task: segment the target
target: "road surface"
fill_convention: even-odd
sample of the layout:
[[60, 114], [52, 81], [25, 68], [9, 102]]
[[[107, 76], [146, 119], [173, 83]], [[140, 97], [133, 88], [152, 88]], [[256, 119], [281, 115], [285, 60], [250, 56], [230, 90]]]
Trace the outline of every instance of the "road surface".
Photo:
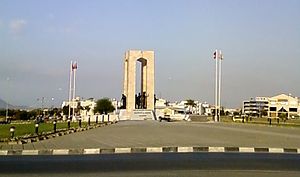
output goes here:
[[265, 154], [261, 153], [257, 154], [248, 153], [167, 153], [151, 154], [118, 154], [67, 156], [5, 156], [0, 158], [0, 176], [89, 176], [141, 176], [145, 177], [152, 176], [208, 176], [212, 177], [219, 176], [228, 176], [232, 177], [237, 176], [265, 176], [279, 177], [286, 176], [292, 177], [300, 176], [300, 155], [288, 154]]
[[4, 150], [11, 149], [19, 150], [22, 149], [34, 149], [38, 150], [45, 149], [63, 149], [98, 148], [134, 147], [149, 147], [172, 146], [195, 146], [228, 147], [264, 147], [287, 148], [300, 148], [300, 128], [288, 127], [282, 127], [263, 125], [243, 124], [221, 123], [175, 122], [139, 121], [125, 121], [119, 123], [82, 132], [79, 132], [72, 134], [32, 143], [20, 145], [13, 145], [1, 144], [0, 149]]

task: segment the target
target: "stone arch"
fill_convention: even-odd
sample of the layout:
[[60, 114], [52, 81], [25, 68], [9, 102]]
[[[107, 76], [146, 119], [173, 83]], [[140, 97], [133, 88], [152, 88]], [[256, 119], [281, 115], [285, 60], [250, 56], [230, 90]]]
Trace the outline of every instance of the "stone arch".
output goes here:
[[141, 93], [145, 92], [146, 96], [146, 102], [145, 109], [152, 110], [154, 110], [154, 52], [152, 51], [130, 50], [125, 53], [124, 66], [123, 94], [126, 96], [126, 111], [130, 113], [131, 112], [135, 109], [136, 101], [136, 62], [141, 62]]

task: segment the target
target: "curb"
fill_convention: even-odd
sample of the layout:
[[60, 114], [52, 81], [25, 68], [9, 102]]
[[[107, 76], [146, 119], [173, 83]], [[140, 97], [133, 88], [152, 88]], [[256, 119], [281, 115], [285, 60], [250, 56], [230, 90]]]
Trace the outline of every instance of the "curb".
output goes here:
[[101, 149], [103, 148], [79, 149], [60, 149], [38, 150], [0, 150], [0, 156], [21, 155], [75, 155], [110, 154], [115, 154], [144, 153], [194, 153], [201, 152], [206, 153], [204, 152], [215, 153], [281, 153], [300, 154], [300, 148], [275, 148], [253, 147], [204, 147], [196, 146], [192, 147], [172, 146], [166, 147], [142, 147], [120, 148], [107, 148]]

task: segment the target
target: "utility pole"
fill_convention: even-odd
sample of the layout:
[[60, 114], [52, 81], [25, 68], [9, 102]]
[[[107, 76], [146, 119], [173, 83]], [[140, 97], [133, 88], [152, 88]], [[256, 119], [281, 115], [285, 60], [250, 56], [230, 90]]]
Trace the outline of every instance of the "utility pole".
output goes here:
[[42, 108], [43, 116], [45, 117], [44, 107], [44, 103], [45, 97], [42, 97], [41, 104], [42, 102]]

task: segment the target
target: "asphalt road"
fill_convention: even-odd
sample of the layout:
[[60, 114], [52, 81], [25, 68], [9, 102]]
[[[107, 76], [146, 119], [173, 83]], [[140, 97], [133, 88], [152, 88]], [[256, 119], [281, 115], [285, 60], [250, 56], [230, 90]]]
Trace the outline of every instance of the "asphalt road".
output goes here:
[[197, 146], [228, 147], [232, 146], [241, 147], [267, 147], [290, 148], [300, 148], [300, 128], [290, 127], [281, 127], [264, 125], [246, 124], [218, 123], [171, 122], [143, 121], [124, 121], [112, 125], [77, 133], [38, 142], [21, 145], [10, 145], [4, 144], [0, 145], [0, 149], [4, 150], [7, 149], [38, 149], [36, 150], [44, 149], [97, 148], [133, 147], [148, 147], [171, 146]]
[[238, 176], [300, 176], [300, 155], [286, 154], [266, 154], [236, 153], [167, 153], [151, 154], [120, 154], [98, 155], [68, 156], [5, 156], [0, 158], [0, 176], [144, 176], [223, 176], [229, 176], [231, 177]]

